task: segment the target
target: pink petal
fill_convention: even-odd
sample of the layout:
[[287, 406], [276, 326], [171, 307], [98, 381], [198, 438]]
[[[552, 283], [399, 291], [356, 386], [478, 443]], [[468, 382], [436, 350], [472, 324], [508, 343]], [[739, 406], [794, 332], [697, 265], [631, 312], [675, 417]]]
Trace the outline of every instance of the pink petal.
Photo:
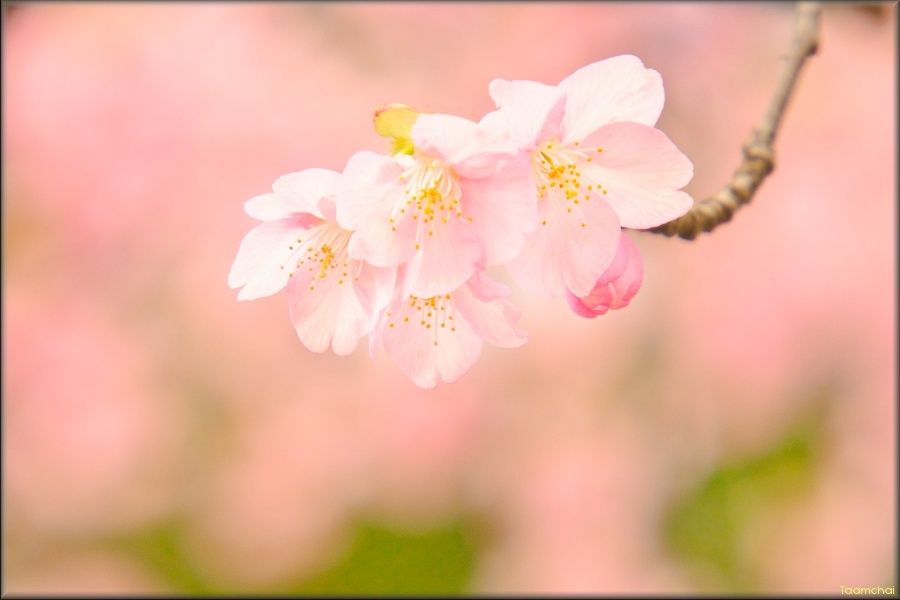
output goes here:
[[271, 193], [262, 194], [249, 199], [244, 204], [244, 210], [249, 216], [262, 221], [271, 221], [286, 218], [298, 212], [294, 203], [283, 196], [269, 192]]
[[465, 319], [461, 318], [445, 321], [445, 327], [435, 326], [429, 319], [425, 321], [433, 326], [428, 328], [420, 323], [423, 319], [421, 311], [417, 310], [415, 301], [402, 300], [390, 305], [390, 315], [385, 314], [379, 323], [381, 343], [391, 358], [416, 385], [423, 388], [433, 388], [439, 381], [452, 382], [456, 380], [471, 368], [480, 356], [483, 343], [480, 337], [475, 334]]
[[296, 213], [309, 213], [321, 218], [323, 216], [318, 207], [321, 198], [334, 196], [340, 174], [326, 169], [313, 168], [281, 176], [273, 185], [274, 193], [255, 197], [247, 201], [244, 206], [246, 213], [255, 218], [266, 221], [284, 218]]
[[414, 241], [415, 237], [414, 229], [406, 223], [398, 225], [396, 231], [392, 230], [391, 224], [385, 225], [374, 220], [368, 227], [362, 227], [354, 233], [350, 239], [348, 250], [351, 257], [365, 261], [377, 266], [396, 266], [410, 260], [415, 253]]
[[591, 201], [580, 204], [582, 213], [567, 213], [564, 208], [555, 208], [550, 197], [539, 201], [540, 218], [547, 221], [527, 236], [523, 250], [518, 256], [507, 263], [507, 268], [520, 287], [527, 291], [551, 297], [560, 296], [567, 288], [584, 295], [590, 291], [597, 279], [613, 260], [618, 248], [621, 227], [614, 211], [604, 201]]
[[408, 262], [394, 269], [394, 279], [392, 283], [397, 282], [391, 289], [385, 305], [379, 309], [377, 320], [370, 333], [369, 352], [370, 358], [374, 359], [383, 347], [383, 331], [386, 327], [387, 313], [391, 312], [391, 305], [403, 299], [408, 299], [408, 293], [405, 293], [402, 288], [402, 282], [407, 279]]
[[439, 158], [453, 167], [460, 177], [475, 178], [487, 177], [496, 172], [501, 160], [514, 158], [518, 152], [517, 146], [499, 131], [482, 127], [478, 124], [457, 116], [437, 114], [422, 114], [417, 119], [412, 129], [412, 137], [418, 154]]
[[[498, 79], [490, 82], [489, 89], [492, 98], [500, 110], [490, 114], [495, 116], [504, 124], [512, 139], [523, 148], [530, 149], [559, 134], [560, 128], [566, 105], [566, 92], [560, 88], [531, 81], [510, 81]], [[494, 122], [495, 117], [486, 117], [481, 122]]]
[[504, 263], [518, 255], [525, 243], [525, 234], [532, 232], [538, 227], [537, 197], [530, 171], [530, 158], [523, 153], [517, 161], [508, 165], [492, 177], [481, 180], [464, 180], [463, 197], [467, 215], [472, 217], [472, 223], [484, 248], [484, 259], [487, 266]]
[[314, 280], [312, 286], [307, 278], [296, 276], [292, 278], [287, 287], [291, 319], [299, 337], [306, 347], [315, 352], [324, 352], [331, 343], [336, 354], [349, 355], [356, 347], [360, 338], [367, 333], [373, 321], [372, 312], [362, 305], [355, 290], [352, 278], [340, 278], [336, 273], [330, 273], [326, 277]]
[[680, 216], [689, 210], [693, 203], [691, 196], [677, 189], [689, 183], [693, 173], [693, 167], [690, 161], [671, 141], [664, 133], [652, 127], [635, 123], [620, 122], [604, 126], [587, 139], [583, 147], [600, 147], [604, 151], [594, 154], [590, 169], [591, 178], [597, 180], [610, 191], [605, 198], [617, 213], [623, 227], [642, 229], [662, 224]]
[[391, 158], [368, 151], [360, 151], [353, 155], [345, 168], [337, 189], [336, 214], [338, 225], [354, 232], [348, 248], [351, 258], [364, 260], [376, 266], [394, 266], [410, 259], [414, 252], [415, 224], [408, 218], [392, 225], [391, 215], [396, 206], [405, 199], [405, 185], [398, 179], [404, 170]]
[[597, 62], [579, 69], [560, 83], [560, 87], [567, 91], [568, 99], [563, 125], [566, 141], [580, 141], [605, 124], [620, 121], [631, 121], [653, 126], [658, 119], [664, 105], [664, 91], [660, 74], [654, 70], [645, 68], [639, 58], [631, 55], [622, 55]]
[[483, 272], [479, 272], [457, 291], [455, 303], [457, 309], [471, 326], [476, 334], [492, 345], [503, 347], [517, 347], [528, 341], [528, 335], [515, 326], [522, 313], [506, 298], [510, 293], [509, 289], [501, 284], [488, 278]]
[[387, 221], [393, 207], [385, 200], [399, 193], [403, 194], [404, 186], [399, 178], [404, 170], [390, 157], [369, 151], [359, 151], [352, 155], [343, 171], [343, 176], [337, 185], [336, 214], [338, 225], [353, 232], [374, 219]]
[[419, 116], [413, 126], [412, 131], [412, 136], [416, 150], [428, 155], [440, 158], [449, 163], [455, 163], [472, 153], [473, 142], [479, 134], [478, 124], [462, 117], [451, 115], [427, 113]]
[[337, 222], [336, 213], [336, 194], [324, 196], [319, 200], [317, 207], [319, 212], [324, 220], [332, 222]]
[[233, 288], [243, 286], [238, 296], [238, 300], [247, 300], [272, 295], [284, 287], [288, 280], [292, 265], [288, 267], [287, 262], [297, 247], [297, 238], [303, 235], [304, 229], [300, 218], [264, 222], [250, 231], [242, 241], [228, 277], [228, 285]]
[[369, 312], [375, 315], [389, 304], [394, 296], [398, 269], [394, 267], [385, 268], [381, 267], [376, 267], [361, 261], [353, 261], [354, 269], [358, 269], [358, 279], [354, 284], [354, 289], [361, 305], [368, 308]]
[[419, 248], [408, 262], [404, 291], [419, 297], [429, 297], [448, 293], [453, 291], [463, 283], [476, 271], [483, 256], [483, 248], [478, 238], [477, 231], [470, 223], [452, 218], [446, 223], [436, 223], [433, 228], [423, 225], [419, 233]]
[[578, 297], [569, 290], [566, 291], [566, 297], [569, 305], [576, 314], [588, 318], [592, 318], [604, 314], [610, 309], [619, 309], [628, 305], [631, 299], [639, 290], [642, 284], [643, 274], [643, 265], [641, 256], [637, 248], [627, 235], [623, 233], [620, 239], [619, 251], [610, 267], [603, 273], [590, 293], [583, 297]]

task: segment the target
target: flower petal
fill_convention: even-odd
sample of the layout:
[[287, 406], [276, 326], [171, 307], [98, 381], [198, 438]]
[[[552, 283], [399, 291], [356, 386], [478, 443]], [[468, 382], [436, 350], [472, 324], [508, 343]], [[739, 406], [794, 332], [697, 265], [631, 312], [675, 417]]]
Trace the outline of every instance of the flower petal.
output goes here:
[[452, 382], [456, 380], [471, 368], [480, 356], [483, 343], [464, 318], [453, 319], [452, 326], [426, 328], [422, 323], [422, 313], [416, 308], [422, 305], [408, 299], [394, 302], [379, 322], [381, 344], [403, 372], [421, 388], [433, 388], [439, 381]]
[[[297, 239], [305, 230], [303, 218], [297, 217], [290, 219], [281, 219], [260, 224], [249, 232], [242, 241], [228, 277], [228, 285], [233, 288], [244, 286], [238, 294], [238, 300], [247, 300], [272, 295], [284, 287], [288, 280], [291, 270], [286, 264], [297, 245]], [[306, 215], [307, 219], [314, 218]]]
[[472, 223], [484, 248], [484, 259], [487, 266], [504, 263], [518, 255], [525, 243], [525, 235], [538, 227], [538, 211], [534, 183], [531, 177], [529, 157], [523, 152], [515, 162], [509, 163], [490, 178], [478, 180], [464, 180], [463, 196], [466, 214], [472, 217]]
[[244, 202], [244, 211], [250, 216], [262, 221], [271, 221], [286, 218], [297, 212], [296, 208], [293, 203], [283, 196], [271, 192], [256, 196]]
[[528, 341], [528, 334], [517, 328], [516, 324], [521, 315], [521, 311], [506, 298], [511, 293], [508, 288], [479, 272], [468, 281], [467, 285], [461, 287], [456, 294], [455, 306], [471, 326], [475, 333], [490, 344], [502, 347], [517, 347]]
[[273, 185], [274, 193], [266, 194], [252, 198], [245, 203], [244, 207], [247, 214], [260, 220], [266, 221], [284, 218], [296, 213], [309, 213], [321, 218], [323, 215], [318, 207], [320, 199], [335, 195], [340, 174], [326, 169], [312, 168], [299, 172], [288, 174], [278, 178]]
[[323, 353], [331, 343], [336, 354], [349, 355], [356, 347], [360, 338], [368, 332], [373, 320], [372, 312], [361, 304], [351, 278], [340, 279], [334, 274], [330, 274], [326, 277], [315, 280], [312, 286], [305, 278], [293, 277], [287, 286], [291, 320], [300, 339], [309, 350]]
[[373, 219], [387, 219], [392, 207], [386, 202], [386, 198], [398, 192], [403, 194], [403, 187], [398, 179], [403, 170], [390, 157], [370, 151], [357, 151], [348, 161], [343, 171], [343, 176], [337, 185], [336, 214], [338, 225], [353, 232]]
[[441, 159], [453, 168], [460, 177], [475, 178], [483, 178], [492, 175], [500, 165], [499, 161], [504, 158], [513, 159], [518, 152], [517, 146], [500, 131], [489, 129], [467, 119], [451, 115], [435, 114], [421, 114], [413, 126], [412, 135], [417, 152]]
[[693, 201], [687, 193], [676, 190], [689, 182], [693, 174], [693, 167], [690, 161], [664, 133], [652, 127], [635, 123], [620, 122], [604, 126], [586, 140], [584, 146], [599, 147], [604, 150], [597, 154], [591, 164], [591, 177], [599, 180], [609, 191], [605, 198], [617, 213], [623, 227], [642, 229], [657, 226], [680, 216], [689, 210]]
[[318, 211], [324, 220], [337, 223], [336, 214], [336, 194], [333, 195], [323, 196], [318, 203]]
[[424, 223], [420, 225], [419, 240], [419, 248], [407, 264], [407, 277], [402, 290], [418, 297], [428, 297], [452, 292], [467, 280], [478, 268], [483, 256], [483, 247], [478, 237], [477, 231], [471, 223], [452, 218], [446, 223], [439, 223], [430, 228]]
[[605, 124], [620, 121], [631, 121], [653, 126], [659, 118], [664, 104], [664, 91], [661, 76], [657, 71], [645, 68], [638, 56], [622, 55], [597, 62], [580, 69], [560, 82], [560, 87], [567, 91], [568, 98], [563, 125], [566, 141], [580, 141]]
[[499, 110], [482, 119], [482, 123], [486, 123], [491, 125], [502, 122], [512, 139], [523, 148], [530, 149], [535, 147], [543, 141], [558, 135], [566, 104], [566, 92], [557, 86], [551, 86], [531, 81], [511, 81], [496, 79], [489, 84], [489, 91]]
[[354, 289], [360, 304], [368, 309], [374, 315], [383, 309], [390, 303], [394, 296], [397, 278], [397, 267], [376, 267], [362, 261], [352, 261], [351, 268], [358, 274], [354, 284]]
[[618, 248], [621, 227], [616, 214], [608, 204], [598, 199], [580, 204], [581, 213], [569, 212], [555, 203], [554, 199], [547, 197], [539, 201], [540, 219], [547, 222], [528, 235], [522, 251], [518, 256], [507, 263], [507, 268], [520, 287], [527, 291], [551, 297], [560, 296], [567, 287], [577, 294], [586, 295], [594, 285], [597, 279], [613, 260]]
[[374, 265], [386, 267], [397, 265], [408, 260], [414, 253], [415, 224], [408, 218], [395, 223], [391, 222], [392, 212], [398, 204], [405, 202], [405, 187], [399, 178], [403, 171], [399, 165], [389, 157], [368, 151], [359, 151], [351, 157], [345, 168], [337, 189], [336, 212], [337, 222], [341, 227], [354, 232], [350, 240], [349, 253], [352, 258], [364, 260]]
[[628, 305], [631, 299], [639, 290], [642, 284], [643, 274], [643, 264], [639, 250], [629, 237], [623, 233], [620, 239], [620, 246], [614, 261], [601, 276], [590, 293], [583, 297], [577, 297], [570, 290], [566, 290], [567, 302], [574, 312], [582, 317], [591, 318], [604, 314], [610, 309], [619, 309]]
[[392, 311], [396, 310], [398, 306], [397, 302], [408, 299], [408, 294], [404, 293], [402, 289], [402, 282], [408, 279], [407, 273], [408, 267], [408, 262], [398, 266], [394, 271], [396, 284], [393, 288], [387, 304], [384, 308], [379, 311], [375, 324], [370, 331], [369, 348], [369, 352], [370, 358], [374, 359], [377, 355], [384, 347], [383, 341], [384, 331], [387, 327], [387, 322]]
[[417, 150], [428, 155], [440, 158], [449, 163], [457, 162], [472, 153], [474, 143], [479, 134], [478, 124], [460, 116], [441, 114], [428, 113], [419, 115], [412, 128], [412, 137]]

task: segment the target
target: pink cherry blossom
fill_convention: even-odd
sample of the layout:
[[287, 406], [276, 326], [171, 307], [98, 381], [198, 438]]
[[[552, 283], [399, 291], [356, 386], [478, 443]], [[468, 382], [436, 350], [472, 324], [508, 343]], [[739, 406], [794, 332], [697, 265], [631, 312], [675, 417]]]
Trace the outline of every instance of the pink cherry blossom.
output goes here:
[[603, 273], [589, 294], [583, 297], [577, 297], [570, 290], [566, 289], [566, 298], [573, 311], [580, 316], [591, 318], [604, 314], [610, 309], [619, 309], [628, 305], [631, 299], [640, 289], [643, 278], [643, 264], [638, 248], [624, 232], [620, 237], [618, 252], [610, 265]]
[[346, 251], [352, 232], [340, 228], [335, 219], [335, 196], [340, 174], [326, 169], [309, 169], [281, 177], [273, 185], [274, 192], [252, 198], [245, 203], [245, 212], [263, 222], [248, 233], [242, 242], [228, 278], [230, 287], [242, 287], [237, 299], [244, 300], [272, 295], [286, 286], [292, 321], [302, 342], [312, 351], [322, 352], [331, 344], [336, 354], [347, 355], [355, 349], [360, 337], [368, 333], [378, 311], [389, 301], [394, 283], [394, 269], [377, 268], [350, 257]]
[[372, 335], [370, 349], [373, 355], [382, 347], [407, 376], [422, 388], [433, 388], [439, 380], [449, 383], [455, 381], [472, 367], [480, 356], [484, 340], [499, 347], [517, 347], [527, 342], [527, 334], [515, 327], [521, 312], [506, 298], [511, 291], [479, 271], [453, 292], [425, 298], [400, 295], [385, 309]]
[[349, 243], [349, 255], [383, 267], [405, 264], [401, 295], [423, 297], [440, 296], [454, 291], [481, 268], [505, 262], [518, 254], [525, 243], [525, 234], [537, 228], [537, 204], [527, 179], [528, 161], [505, 136], [492, 135], [475, 123], [456, 116], [421, 113], [412, 127], [413, 155], [400, 154], [390, 157], [367, 151], [357, 152], [348, 162], [338, 193], [337, 219], [341, 226], [355, 231]]
[[531, 81], [493, 80], [489, 91], [499, 109], [483, 118], [482, 125], [491, 131], [505, 130], [530, 157], [533, 195], [537, 196], [540, 226], [527, 236], [524, 251], [508, 263], [509, 271], [523, 289], [552, 296], [561, 294], [566, 288], [577, 297], [587, 296], [618, 251], [621, 227], [642, 229], [656, 226], [684, 214], [693, 203], [689, 195], [680, 190], [694, 174], [692, 164], [662, 132], [654, 128], [662, 108], [664, 96], [661, 78], [656, 71], [645, 68], [639, 58], [627, 55], [608, 59], [581, 68], [554, 87]]

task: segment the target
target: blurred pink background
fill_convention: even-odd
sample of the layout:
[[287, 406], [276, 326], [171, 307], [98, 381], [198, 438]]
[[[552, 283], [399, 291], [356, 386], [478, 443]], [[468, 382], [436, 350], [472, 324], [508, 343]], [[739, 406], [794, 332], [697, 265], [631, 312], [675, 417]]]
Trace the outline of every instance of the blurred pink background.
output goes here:
[[582, 65], [629, 52], [662, 74], [668, 98], [659, 126], [694, 162], [696, 176], [686, 189], [697, 199], [718, 190], [738, 164], [741, 144], [767, 104], [788, 45], [793, 14], [789, 4], [460, 3], [102, 4], [26, 3], [3, 11], [3, 401], [4, 593], [185, 593], [177, 579], [111, 542], [177, 522], [178, 543], [190, 571], [219, 590], [260, 591], [312, 577], [343, 559], [360, 520], [416, 533], [462, 518], [479, 524], [474, 560], [463, 590], [472, 593], [682, 593], [737, 590], [732, 578], [686, 559], [665, 531], [673, 510], [716, 473], [768, 453], [810, 414], [823, 441], [799, 477], [810, 483], [791, 498], [760, 504], [734, 536], [737, 566], [753, 592], [839, 594], [841, 586], [896, 585], [896, 193], [896, 7], [825, 6], [820, 51], [807, 65], [776, 141], [777, 166], [752, 203], [720, 229], [693, 242], [634, 232], [645, 263], [644, 287], [626, 309], [588, 321], [572, 314], [564, 299], [543, 300], [513, 291], [531, 341], [519, 349], [486, 348], [480, 361], [460, 382], [420, 391], [383, 355], [370, 361], [364, 343], [349, 358], [308, 352], [291, 329], [285, 294], [240, 304], [225, 280], [241, 239], [255, 223], [241, 207], [283, 174], [313, 167], [341, 170], [353, 151], [388, 149], [371, 127], [372, 110], [386, 101], [478, 119], [492, 107], [486, 86], [495, 77], [556, 83]]

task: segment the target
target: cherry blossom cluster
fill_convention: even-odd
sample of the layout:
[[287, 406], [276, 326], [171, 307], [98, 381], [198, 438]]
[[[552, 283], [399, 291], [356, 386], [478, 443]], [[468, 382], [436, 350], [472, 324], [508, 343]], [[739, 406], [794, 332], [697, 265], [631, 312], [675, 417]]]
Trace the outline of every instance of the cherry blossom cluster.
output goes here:
[[626, 306], [641, 286], [643, 271], [640, 253], [621, 228], [647, 229], [677, 218], [690, 208], [693, 200], [681, 189], [693, 176], [692, 162], [655, 126], [664, 104], [664, 90], [659, 72], [645, 68], [639, 58], [625, 54], [588, 65], [554, 86], [525, 80], [493, 80], [488, 87], [497, 109], [476, 122], [452, 115], [420, 113], [405, 105], [387, 105], [375, 112], [376, 131], [393, 139], [391, 154], [360, 151], [351, 156], [342, 172], [313, 168], [279, 177], [271, 192], [246, 201], [245, 212], [262, 222], [244, 237], [228, 278], [230, 287], [240, 287], [239, 301], [268, 296], [286, 287], [291, 319], [304, 346], [319, 353], [331, 346], [338, 356], [352, 353], [363, 336], [368, 335], [372, 357], [382, 349], [421, 388], [456, 380], [476, 363], [484, 343], [513, 348], [527, 341], [527, 334], [516, 327], [521, 312], [508, 300], [510, 289], [487, 276], [487, 268], [502, 267], [522, 290], [550, 297], [565, 296], [574, 313], [589, 318]]

